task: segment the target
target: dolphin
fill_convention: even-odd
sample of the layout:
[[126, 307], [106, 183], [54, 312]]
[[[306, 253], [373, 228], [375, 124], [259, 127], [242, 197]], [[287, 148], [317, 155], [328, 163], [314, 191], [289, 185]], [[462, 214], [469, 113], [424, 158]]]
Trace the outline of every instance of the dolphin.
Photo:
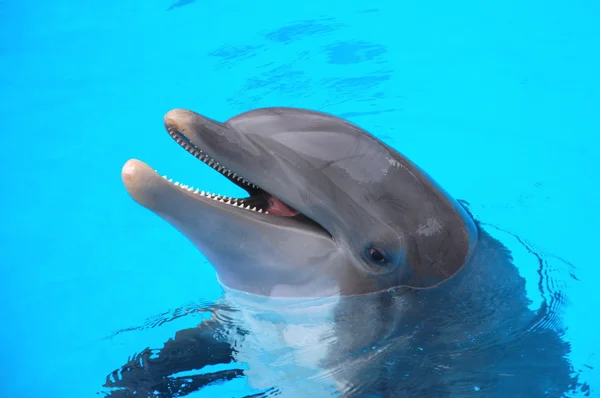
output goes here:
[[273, 107], [250, 110], [221, 123], [189, 110], [173, 109], [163, 117], [168, 134], [188, 152], [246, 191], [248, 195], [242, 198], [232, 198], [195, 189], [159, 175], [152, 167], [136, 159], [129, 160], [122, 169], [122, 180], [133, 199], [174, 226], [198, 248], [215, 268], [219, 281], [228, 288], [267, 297], [318, 297], [335, 295], [348, 296], [375, 292], [400, 287], [421, 289], [434, 287], [454, 276], [470, 259], [477, 243], [477, 227], [463, 207], [447, 193], [427, 174], [406, 157], [356, 125], [330, 114], [298, 108]]
[[257, 393], [246, 397], [295, 396], [336, 397], [392, 396], [396, 397], [545, 396], [551, 391], [557, 397], [580, 386], [567, 358], [569, 347], [556, 324], [556, 305], [546, 304], [537, 311], [529, 310], [524, 281], [513, 263], [509, 249], [483, 229], [463, 201], [455, 200], [413, 162], [360, 127], [329, 114], [297, 108], [262, 108], [243, 113], [222, 123], [186, 109], [171, 110], [163, 117], [167, 132], [179, 145], [248, 193], [244, 198], [233, 198], [205, 192], [160, 176], [151, 166], [133, 158], [122, 168], [123, 183], [133, 199], [179, 229], [212, 263], [225, 292], [221, 300], [201, 310], [211, 315], [195, 327], [179, 330], [160, 350], [145, 349], [105, 378], [110, 397], [183, 396], [206, 388], [208, 396], [219, 396], [211, 388], [245, 376], [249, 387]]

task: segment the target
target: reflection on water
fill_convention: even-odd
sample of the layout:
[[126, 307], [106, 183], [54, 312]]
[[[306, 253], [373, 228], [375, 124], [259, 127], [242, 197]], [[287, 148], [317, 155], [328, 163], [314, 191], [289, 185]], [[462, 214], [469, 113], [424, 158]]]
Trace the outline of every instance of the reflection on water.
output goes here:
[[[166, 322], [202, 311], [206, 317], [197, 327], [181, 330], [159, 350], [146, 349], [107, 377], [105, 387], [109, 397], [181, 397], [196, 391], [210, 391], [238, 379], [245, 381], [245, 394], [233, 396], [325, 397], [521, 397], [562, 396], [569, 391], [587, 392], [588, 386], [577, 383], [578, 378], [567, 358], [571, 347], [562, 338], [561, 312], [566, 304], [560, 281], [572, 272], [568, 263], [550, 262], [518, 237], [491, 226], [485, 226], [504, 242], [516, 242], [526, 249], [537, 268], [540, 305], [532, 307], [526, 291], [526, 282], [513, 264], [512, 254], [500, 241], [483, 231], [474, 261], [456, 277], [437, 288], [419, 291], [401, 290], [348, 298], [333, 297], [314, 300], [277, 300], [253, 297], [228, 290], [217, 304], [185, 307], [150, 320], [139, 328], [159, 327]], [[232, 396], [212, 392], [206, 396]]]

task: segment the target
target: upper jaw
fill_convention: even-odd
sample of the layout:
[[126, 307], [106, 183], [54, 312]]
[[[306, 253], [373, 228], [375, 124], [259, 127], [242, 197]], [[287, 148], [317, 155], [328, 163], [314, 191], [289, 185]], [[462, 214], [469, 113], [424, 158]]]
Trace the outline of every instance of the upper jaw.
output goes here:
[[[250, 167], [264, 156], [264, 151], [260, 151], [247, 136], [227, 127], [222, 123], [208, 118], [192, 111], [183, 109], [173, 109], [166, 113], [164, 117], [165, 128], [174, 139], [173, 133], [178, 133], [185, 137], [193, 146], [212, 157], [239, 176], [242, 169], [247, 173]], [[251, 185], [252, 181], [246, 179], [250, 176], [245, 175], [244, 179]]]
[[[272, 167], [265, 167], [265, 162], [270, 162], [270, 158], [268, 151], [262, 150], [247, 136], [218, 122], [205, 117], [192, 111], [181, 109], [175, 109], [168, 112], [164, 118], [165, 127], [170, 136], [180, 145], [194, 156], [220, 173], [234, 183], [248, 192], [249, 196], [244, 202], [254, 206], [262, 207], [266, 213], [270, 212], [277, 215], [291, 217], [299, 215], [298, 211], [281, 201], [270, 192], [252, 182], [255, 178], [261, 181], [267, 181], [270, 186], [275, 179], [266, 172], [266, 170], [274, 171]], [[243, 170], [243, 177], [238, 171]]]
[[[253, 148], [252, 143], [236, 131], [226, 128], [223, 124], [211, 120], [191, 111], [179, 109], [173, 109], [164, 116], [164, 126], [174, 140], [190, 153], [248, 192], [250, 197], [239, 199], [228, 198], [220, 195], [203, 195], [204, 191], [197, 190], [182, 184], [175, 183], [161, 176], [147, 164], [135, 159], [129, 160], [122, 168], [122, 178], [127, 190], [136, 202], [161, 215], [169, 217], [182, 212], [174, 208], [177, 204], [184, 209], [195, 209], [199, 211], [213, 213], [217, 218], [219, 213], [234, 217], [255, 218], [264, 223], [295, 228], [320, 230], [325, 236], [330, 236], [323, 228], [310, 222], [302, 216], [292, 217], [299, 214], [289, 208], [279, 211], [286, 218], [270, 214], [263, 198], [270, 195], [247, 179], [229, 168], [229, 159], [220, 164], [222, 158], [230, 158], [232, 163], [241, 158], [243, 162], [238, 162], [237, 169], [246, 169], [256, 158], [243, 153], [240, 157], [236, 150], [242, 151], [241, 147], [231, 149], [231, 142], [245, 140], [243, 149]], [[282, 203], [278, 203], [279, 209], [286, 206]], [[219, 161], [211, 156], [219, 156]]]
[[[233, 171], [214, 158], [214, 154], [206, 153], [202, 144], [199, 148], [200, 141], [204, 142], [210, 140], [215, 134], [215, 130], [222, 129], [224, 133], [226, 128], [219, 123], [205, 118], [191, 111], [180, 109], [175, 109], [168, 112], [164, 117], [164, 122], [165, 128], [171, 137], [181, 146], [194, 156], [219, 172], [232, 182], [248, 192], [250, 194], [257, 193], [261, 189], [239, 174]], [[207, 129], [207, 134], [202, 134], [203, 129]]]

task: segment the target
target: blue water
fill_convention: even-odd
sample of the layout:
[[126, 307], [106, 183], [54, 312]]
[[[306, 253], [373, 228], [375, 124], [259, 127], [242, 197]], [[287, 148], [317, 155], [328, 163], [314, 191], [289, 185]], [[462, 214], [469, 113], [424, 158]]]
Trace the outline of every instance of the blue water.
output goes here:
[[[600, 6], [595, 1], [533, 2], [510, 1], [484, 2], [313, 1], [289, 2], [265, 1], [206, 2], [202, 1], [52, 2], [12, 0], [0, 5], [0, 101], [2, 164], [2, 252], [0, 397], [96, 397], [107, 375], [145, 347], [160, 347], [174, 332], [199, 320], [178, 320], [141, 331], [114, 335], [117, 331], [146, 324], [147, 320], [193, 303], [210, 303], [223, 293], [208, 262], [177, 231], [132, 201], [121, 184], [120, 170], [126, 159], [137, 157], [182, 181], [223, 193], [237, 194], [230, 184], [186, 154], [165, 134], [161, 117], [172, 107], [190, 108], [220, 121], [261, 106], [295, 106], [327, 111], [357, 123], [411, 158], [457, 198], [466, 199], [479, 219], [522, 238], [542, 253], [555, 282], [550, 290], [561, 297], [558, 315], [571, 350], [569, 357], [583, 387], [574, 396], [600, 396], [600, 369], [598, 269], [598, 168], [600, 120]], [[490, 228], [513, 251], [534, 307], [545, 299], [536, 287], [538, 266], [524, 246], [509, 234]]]

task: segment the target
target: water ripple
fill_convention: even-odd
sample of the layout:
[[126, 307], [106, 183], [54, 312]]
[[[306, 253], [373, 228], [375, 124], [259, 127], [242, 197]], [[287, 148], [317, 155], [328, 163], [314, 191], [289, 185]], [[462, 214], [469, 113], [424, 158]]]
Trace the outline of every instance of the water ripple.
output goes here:
[[[539, 277], [538, 284], [538, 289], [543, 300], [538, 311], [538, 315], [533, 323], [528, 330], [532, 331], [538, 328], [546, 328], [551, 329], [561, 334], [565, 326], [561, 316], [569, 303], [565, 291], [568, 285], [569, 278], [574, 281], [579, 281], [575, 274], [575, 266], [571, 263], [564, 259], [547, 253], [542, 253], [534, 248], [532, 243], [505, 229], [492, 224], [485, 223], [486, 227], [495, 229], [511, 236], [536, 260], [538, 266], [537, 273]], [[550, 263], [549, 259], [557, 261], [558, 264]]]
[[[519, 396], [534, 397], [543, 396], [558, 397], [574, 391], [585, 392], [590, 387], [578, 382], [578, 376], [568, 359], [571, 345], [563, 339], [565, 327], [561, 316], [569, 303], [566, 291], [569, 283], [577, 283], [574, 266], [563, 259], [538, 251], [530, 242], [507, 230], [491, 224], [482, 224], [493, 236], [483, 230], [475, 263], [437, 289], [418, 291], [391, 291], [360, 297], [330, 298], [300, 302], [256, 299], [228, 291], [217, 303], [189, 304], [149, 319], [140, 326], [121, 330], [109, 337], [115, 339], [128, 331], [156, 328], [181, 317], [198, 316], [203, 318], [200, 326], [181, 330], [159, 350], [147, 350], [128, 359], [127, 364], [109, 374], [105, 385], [108, 396], [153, 396], [174, 397], [205, 389], [211, 395], [230, 394], [218, 389], [236, 380], [244, 380], [244, 387], [236, 396], [257, 397], [311, 395], [318, 397], [418, 396], [455, 397], [478, 395], [489, 397]], [[527, 292], [526, 286], [534, 286], [540, 297], [539, 303], [532, 307], [531, 291]], [[533, 275], [534, 281], [528, 280], [523, 275]], [[526, 257], [518, 256], [520, 250], [526, 253]]]

